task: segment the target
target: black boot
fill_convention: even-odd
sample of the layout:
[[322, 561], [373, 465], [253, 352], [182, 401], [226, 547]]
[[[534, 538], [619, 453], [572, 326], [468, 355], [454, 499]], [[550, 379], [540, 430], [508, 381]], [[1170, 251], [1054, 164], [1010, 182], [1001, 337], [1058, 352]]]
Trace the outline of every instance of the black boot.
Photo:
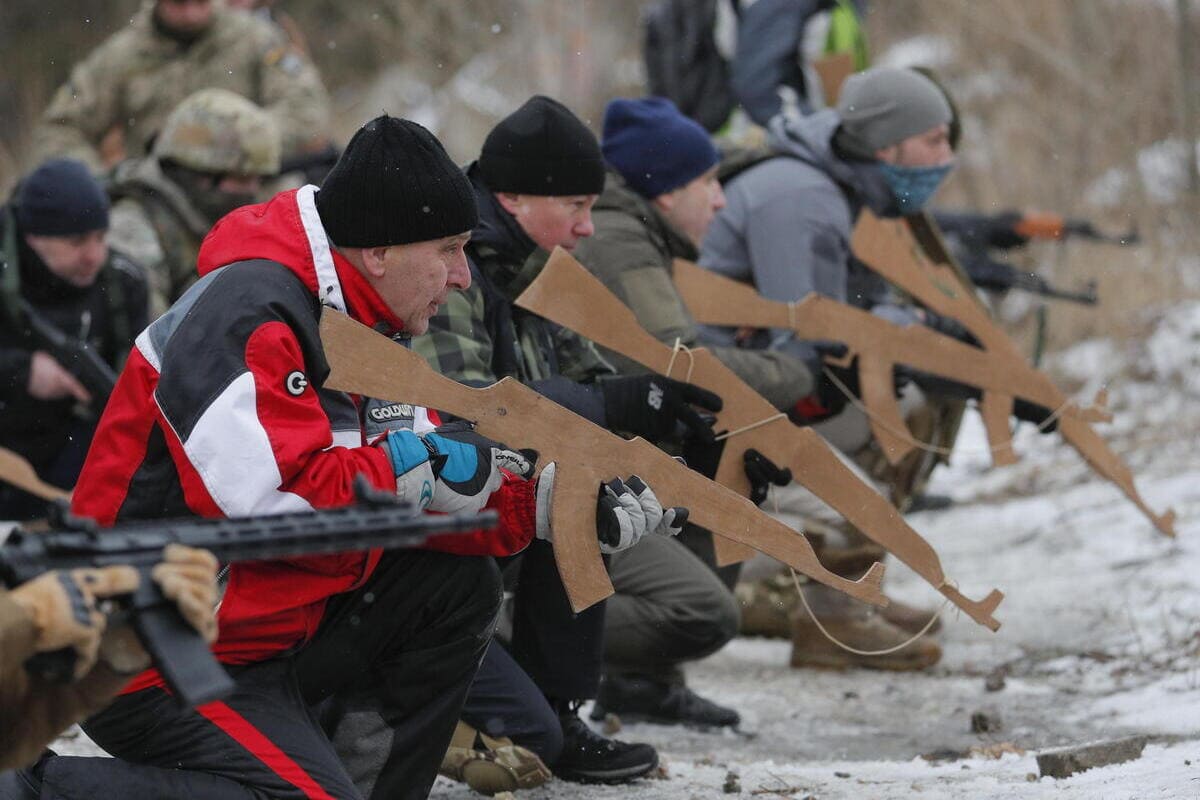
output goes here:
[[652, 746], [645, 744], [631, 744], [607, 738], [592, 730], [578, 715], [579, 702], [567, 703], [553, 703], [559, 714], [563, 732], [563, 747], [560, 757], [552, 766], [553, 775], [565, 780], [584, 783], [600, 783], [615, 784], [628, 782], [647, 774], [658, 765], [658, 754]]
[[740, 715], [732, 709], [721, 706], [698, 695], [681, 682], [665, 682], [646, 677], [629, 675], [608, 675], [603, 679], [591, 716], [593, 720], [603, 719], [606, 713], [615, 713], [625, 720], [682, 725], [701, 728], [736, 726], [740, 723]]

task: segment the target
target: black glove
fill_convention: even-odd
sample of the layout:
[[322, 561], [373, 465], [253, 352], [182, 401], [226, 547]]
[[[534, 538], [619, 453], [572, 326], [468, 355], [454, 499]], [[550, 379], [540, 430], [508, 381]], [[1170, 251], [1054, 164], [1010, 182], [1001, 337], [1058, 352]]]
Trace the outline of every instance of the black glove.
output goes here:
[[[903, 368], [905, 372], [920, 389], [929, 396], [981, 400], [982, 391], [977, 387], [913, 369]], [[1048, 419], [1053, 415], [1053, 411], [1033, 402], [1018, 397], [1014, 399], [1012, 415], [1019, 420], [1038, 425], [1042, 433], [1050, 433], [1057, 429], [1057, 419], [1047, 423]]]
[[978, 339], [964, 326], [956, 320], [950, 317], [938, 314], [927, 309], [922, 309], [925, 326], [937, 332], [955, 339], [959, 341], [977, 347], [981, 346]]
[[781, 468], [760, 452], [752, 448], [744, 451], [743, 458], [745, 473], [751, 484], [750, 499], [757, 505], [761, 505], [768, 495], [770, 485], [785, 486], [792, 481], [793, 477], [789, 468]]
[[606, 417], [608, 428], [638, 435], [652, 442], [674, 438], [677, 426], [681, 424], [687, 431], [683, 438], [709, 442], [713, 441], [712, 420], [699, 412], [693, 405], [712, 412], [719, 412], [723, 405], [719, 396], [702, 388], [658, 375], [625, 376], [599, 382], [604, 399]]

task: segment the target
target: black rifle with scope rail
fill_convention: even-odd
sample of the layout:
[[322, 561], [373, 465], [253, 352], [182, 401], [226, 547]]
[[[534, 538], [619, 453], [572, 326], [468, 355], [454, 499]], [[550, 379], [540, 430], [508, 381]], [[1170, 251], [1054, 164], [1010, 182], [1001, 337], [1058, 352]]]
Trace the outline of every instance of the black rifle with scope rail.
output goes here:
[[[136, 592], [117, 599], [118, 615], [126, 615], [180, 705], [195, 706], [226, 696], [234, 685], [198, 632], [185, 621], [174, 604], [166, 599], [150, 576], [151, 568], [162, 560], [163, 548], [172, 542], [207, 550], [223, 564], [380, 548], [412, 548], [424, 544], [430, 536], [495, 528], [497, 516], [491, 510], [477, 515], [432, 515], [417, 513], [388, 493], [373, 489], [361, 475], [354, 480], [358, 504], [334, 509], [239, 518], [190, 518], [138, 521], [101, 529], [93, 521], [72, 516], [58, 504], [52, 531], [35, 533], [16, 529], [0, 546], [0, 581], [12, 588], [51, 570], [130, 565], [139, 570], [141, 580]], [[31, 671], [50, 680], [65, 681], [73, 674], [75, 651], [66, 649], [34, 656], [26, 665]]]

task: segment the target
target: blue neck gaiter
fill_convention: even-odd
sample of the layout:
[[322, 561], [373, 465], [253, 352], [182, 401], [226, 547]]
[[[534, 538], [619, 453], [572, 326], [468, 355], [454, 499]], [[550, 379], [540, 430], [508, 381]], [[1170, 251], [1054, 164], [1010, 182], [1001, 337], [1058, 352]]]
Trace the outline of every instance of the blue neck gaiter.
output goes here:
[[900, 213], [904, 215], [918, 213], [935, 193], [946, 176], [954, 166], [953, 161], [939, 166], [919, 167], [901, 166], [879, 161], [879, 166], [894, 196]]

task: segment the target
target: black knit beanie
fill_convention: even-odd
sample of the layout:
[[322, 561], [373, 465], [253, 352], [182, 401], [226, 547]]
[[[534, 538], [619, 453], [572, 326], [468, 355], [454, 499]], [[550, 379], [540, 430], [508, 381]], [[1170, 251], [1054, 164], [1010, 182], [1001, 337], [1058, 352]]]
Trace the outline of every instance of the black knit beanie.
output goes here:
[[481, 177], [492, 191], [545, 196], [560, 196], [598, 194], [604, 189], [605, 166], [597, 139], [581, 120], [562, 104], [548, 97], [536, 95], [494, 127], [485, 140], [478, 163]]
[[314, 200], [326, 232], [335, 245], [346, 247], [380, 247], [431, 240], [468, 232], [476, 226], [479, 218], [471, 186], [435, 136], [416, 122], [383, 115], [360, 127], [322, 184]]
[[33, 235], [63, 237], [107, 229], [109, 225], [109, 198], [100, 184], [90, 173], [84, 164], [73, 159], [59, 158], [45, 162], [24, 179], [17, 190], [15, 201], [15, 214], [22, 231]]

